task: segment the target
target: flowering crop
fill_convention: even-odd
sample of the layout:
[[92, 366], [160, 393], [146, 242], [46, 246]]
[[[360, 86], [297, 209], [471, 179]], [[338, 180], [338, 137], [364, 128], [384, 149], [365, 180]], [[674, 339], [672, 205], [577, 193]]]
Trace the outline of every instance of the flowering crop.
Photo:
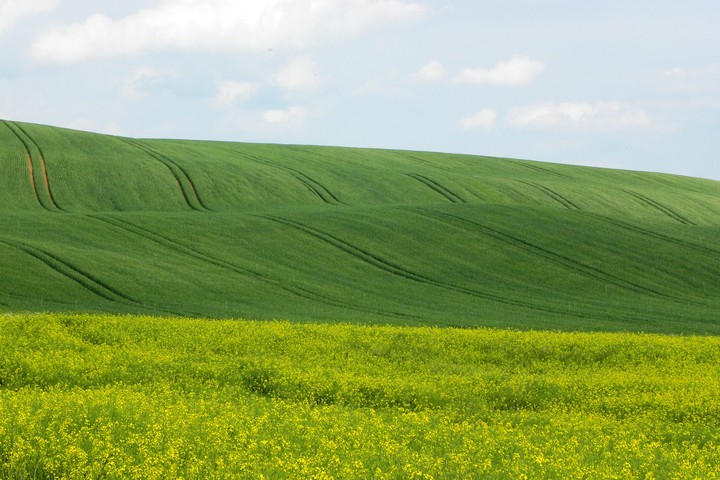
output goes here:
[[332, 325], [105, 316], [40, 314], [0, 316], [0, 478], [13, 478], [478, 478], [718, 478], [720, 451], [720, 338], [629, 334], [524, 332], [506, 330]]

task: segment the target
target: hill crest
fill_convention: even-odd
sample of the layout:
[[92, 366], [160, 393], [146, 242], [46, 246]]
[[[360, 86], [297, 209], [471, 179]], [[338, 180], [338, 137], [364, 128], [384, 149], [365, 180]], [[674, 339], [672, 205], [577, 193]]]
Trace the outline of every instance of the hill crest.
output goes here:
[[0, 130], [0, 256], [0, 310], [100, 311], [219, 317], [280, 318], [303, 320], [545, 328], [720, 332], [720, 182], [661, 174], [623, 171], [466, 155], [350, 148], [124, 138], [3, 120]]

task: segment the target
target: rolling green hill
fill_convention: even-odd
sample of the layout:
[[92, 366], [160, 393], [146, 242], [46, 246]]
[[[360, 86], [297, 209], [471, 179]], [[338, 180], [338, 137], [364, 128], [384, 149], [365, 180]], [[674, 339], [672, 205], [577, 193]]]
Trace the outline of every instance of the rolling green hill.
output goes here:
[[660, 174], [623, 171], [476, 156], [382, 150], [171, 140], [137, 140], [9, 121], [0, 123], [0, 311], [73, 311], [379, 323], [701, 333], [720, 333], [720, 182]]

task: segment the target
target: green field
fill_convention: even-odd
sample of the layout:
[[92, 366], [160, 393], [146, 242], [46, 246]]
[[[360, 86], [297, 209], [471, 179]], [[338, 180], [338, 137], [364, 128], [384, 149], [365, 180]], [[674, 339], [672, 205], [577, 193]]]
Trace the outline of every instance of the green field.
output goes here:
[[685, 177], [465, 155], [347, 148], [124, 138], [0, 120], [0, 460], [0, 479], [438, 478], [717, 478], [720, 458], [720, 182]]
[[482, 326], [576, 330], [608, 330], [716, 334], [720, 325], [720, 182], [668, 175], [600, 169], [475, 156], [381, 150], [169, 140], [136, 140], [8, 121], [0, 123], [0, 255], [0, 311], [96, 312], [413, 325]]
[[426, 327], [368, 326], [99, 316], [11, 315], [0, 318], [0, 478], [125, 478], [148, 479], [185, 478], [643, 478], [717, 478], [720, 454], [720, 338], [608, 333], [558, 333]]

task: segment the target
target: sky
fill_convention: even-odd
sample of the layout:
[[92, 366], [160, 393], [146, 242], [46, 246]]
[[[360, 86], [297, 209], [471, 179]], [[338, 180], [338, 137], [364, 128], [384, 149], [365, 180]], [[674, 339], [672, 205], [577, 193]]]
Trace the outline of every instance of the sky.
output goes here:
[[504, 0], [189, 0], [0, 0], [0, 118], [136, 137], [175, 138], [387, 148], [476, 154], [635, 170], [665, 172], [720, 180], [720, 3], [716, 0]]

